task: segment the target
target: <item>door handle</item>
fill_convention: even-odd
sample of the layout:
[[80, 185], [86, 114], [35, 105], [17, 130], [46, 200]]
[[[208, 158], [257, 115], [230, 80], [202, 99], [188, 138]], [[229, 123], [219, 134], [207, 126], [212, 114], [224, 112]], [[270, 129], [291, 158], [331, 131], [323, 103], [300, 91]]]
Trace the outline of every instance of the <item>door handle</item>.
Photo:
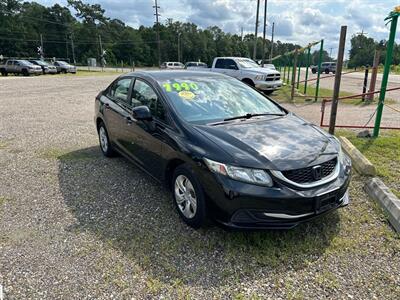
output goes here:
[[133, 123], [133, 121], [131, 117], [127, 116], [126, 118], [125, 116], [126, 123], [129, 125]]
[[105, 109], [109, 109], [110, 107], [109, 103], [105, 103]]

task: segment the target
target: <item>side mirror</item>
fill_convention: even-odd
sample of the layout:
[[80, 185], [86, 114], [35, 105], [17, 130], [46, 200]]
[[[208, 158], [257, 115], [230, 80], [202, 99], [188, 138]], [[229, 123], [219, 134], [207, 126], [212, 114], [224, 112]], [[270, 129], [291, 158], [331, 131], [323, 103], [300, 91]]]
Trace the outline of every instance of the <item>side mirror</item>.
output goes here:
[[132, 113], [133, 117], [137, 120], [152, 120], [152, 116], [150, 111], [148, 107], [146, 106], [137, 106], [132, 109]]

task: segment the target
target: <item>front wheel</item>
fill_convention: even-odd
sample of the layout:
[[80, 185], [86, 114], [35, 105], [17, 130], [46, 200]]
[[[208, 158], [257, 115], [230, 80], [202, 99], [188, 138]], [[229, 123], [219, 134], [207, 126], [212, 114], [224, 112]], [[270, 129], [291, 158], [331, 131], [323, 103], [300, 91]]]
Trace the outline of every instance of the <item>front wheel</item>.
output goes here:
[[100, 123], [98, 130], [100, 148], [104, 156], [108, 157], [112, 157], [115, 156], [115, 152], [110, 142], [109, 138], [108, 133], [104, 124], [105, 123]]
[[194, 228], [198, 228], [204, 225], [206, 220], [205, 197], [202, 187], [189, 165], [186, 164], [179, 166], [175, 169], [173, 177], [173, 197], [176, 208], [180, 216], [186, 224]]

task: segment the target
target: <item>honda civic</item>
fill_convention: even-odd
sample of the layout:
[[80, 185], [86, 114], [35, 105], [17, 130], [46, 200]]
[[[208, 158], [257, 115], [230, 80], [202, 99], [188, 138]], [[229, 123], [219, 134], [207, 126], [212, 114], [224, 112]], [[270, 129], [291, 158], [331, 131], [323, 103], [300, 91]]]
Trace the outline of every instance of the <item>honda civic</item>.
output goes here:
[[160, 182], [164, 182], [171, 191], [176, 209], [183, 221], [195, 228], [201, 227], [210, 218], [228, 227], [253, 229], [266, 228], [287, 229], [318, 216], [349, 204], [348, 189], [351, 172], [351, 161], [342, 150], [339, 140], [313, 124], [290, 112], [267, 96], [238, 80], [221, 74], [199, 71], [150, 71], [146, 72], [135, 72], [120, 76], [95, 98], [95, 122], [101, 150], [105, 156], [122, 155]]

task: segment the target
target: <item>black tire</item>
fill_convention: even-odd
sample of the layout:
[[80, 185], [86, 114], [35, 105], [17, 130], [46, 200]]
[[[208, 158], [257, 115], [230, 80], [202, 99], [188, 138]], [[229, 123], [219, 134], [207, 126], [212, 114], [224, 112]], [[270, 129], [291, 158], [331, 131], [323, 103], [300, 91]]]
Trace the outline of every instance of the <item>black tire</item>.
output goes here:
[[4, 76], [8, 76], [8, 74], [5, 70], [1, 70], [1, 75]]
[[329, 69], [325, 69], [325, 74], [329, 74]]
[[275, 91], [273, 90], [266, 90], [265, 92], [264, 90], [264, 94], [269, 95], [270, 95]]
[[[185, 223], [195, 229], [202, 227], [206, 222], [206, 214], [205, 195], [201, 184], [194, 173], [191, 167], [187, 164], [180, 165], [174, 170], [172, 182], [172, 192], [173, 196], [174, 204], [180, 216]], [[189, 201], [182, 201], [181, 204], [178, 204], [179, 200], [177, 200], [176, 183], [177, 179], [182, 179], [181, 175], [191, 182], [190, 183], [193, 188], [196, 201], [196, 209], [190, 212], [195, 214], [191, 217], [185, 216], [180, 205], [185, 205], [185, 209]], [[178, 187], [178, 194], [180, 190]], [[189, 190], [188, 193], [192, 194]], [[185, 202], [187, 204], [182, 204]]]
[[[98, 132], [100, 148], [104, 156], [108, 157], [112, 157], [116, 155], [115, 151], [112, 146], [111, 142], [109, 138], [108, 132], [103, 122], [101, 122], [98, 127]], [[105, 141], [102, 140], [104, 137]], [[104, 136], [103, 133], [103, 129], [104, 131]]]
[[333, 74], [337, 73], [335, 72], [337, 71], [332, 71]]
[[22, 75], [25, 76], [29, 76], [29, 72], [25, 69], [22, 70]]
[[316, 69], [312, 68], [314, 69], [311, 70], [313, 74], [316, 74], [317, 73]]

